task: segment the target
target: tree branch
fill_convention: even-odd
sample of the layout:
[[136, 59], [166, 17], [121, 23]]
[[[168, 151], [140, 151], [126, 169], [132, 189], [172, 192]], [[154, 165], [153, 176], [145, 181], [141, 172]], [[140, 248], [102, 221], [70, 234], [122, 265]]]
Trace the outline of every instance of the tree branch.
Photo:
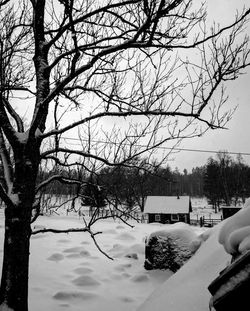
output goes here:
[[46, 180], [40, 183], [36, 188], [36, 192], [40, 191], [43, 188], [50, 184], [51, 182], [58, 181], [65, 184], [75, 184], [82, 185], [83, 183], [76, 179], [63, 177], [62, 175], [53, 175]]
[[0, 196], [1, 198], [5, 203], [7, 207], [14, 207], [14, 204], [13, 203], [7, 194], [3, 187], [1, 183], [0, 184]]
[[160, 110], [148, 111], [136, 111], [114, 112], [104, 112], [96, 114], [73, 123], [61, 129], [57, 130], [53, 130], [49, 132], [41, 134], [39, 137], [43, 139], [48, 137], [54, 135], [62, 134], [82, 124], [86, 123], [90, 121], [104, 117], [111, 117], [109, 116], [118, 117], [140, 116], [172, 116], [189, 117], [198, 118], [199, 116], [198, 114], [194, 113], [188, 113], [173, 111], [171, 111], [173, 112]]
[[92, 16], [100, 14], [108, 11], [108, 10], [116, 8], [121, 6], [123, 7], [130, 4], [135, 4], [140, 2], [142, 0], [127, 0], [129, 1], [124, 1], [115, 3], [113, 4], [109, 4], [105, 6], [95, 10], [82, 16], [81, 17], [74, 20], [73, 23], [70, 23], [70, 22], [62, 27], [60, 28], [62, 29], [54, 30], [58, 32], [57, 33], [55, 37], [49, 41], [47, 45], [48, 47], [49, 48], [58, 41], [61, 36], [68, 30], [70, 29], [71, 25], [75, 25], [85, 21], [86, 20], [91, 18]]
[[31, 235], [34, 235], [42, 233], [67, 233], [84, 232], [88, 232], [93, 240], [98, 250], [108, 258], [111, 260], [113, 260], [114, 259], [107, 254], [107, 253], [103, 251], [97, 242], [95, 238], [95, 237], [97, 234], [101, 234], [103, 232], [97, 232], [93, 233], [88, 226], [83, 228], [78, 228], [60, 229], [44, 229], [36, 230], [31, 232]]
[[7, 188], [9, 192], [11, 192], [13, 184], [13, 170], [12, 165], [8, 151], [7, 151], [5, 143], [3, 134], [1, 128], [0, 129], [0, 155], [3, 167], [4, 175], [6, 183]]
[[0, 126], [2, 129], [6, 137], [12, 146], [15, 146], [18, 140], [17, 141], [17, 137], [16, 132], [11, 124], [7, 114], [4, 106], [3, 99], [1, 96], [0, 101]]
[[[32, 231], [31, 234], [34, 235], [42, 233], [63, 233], [80, 232], [88, 232], [91, 230], [87, 227], [83, 227], [85, 228], [77, 228], [61, 229], [54, 229], [50, 228], [48, 229], [46, 228]], [[97, 232], [100, 233], [102, 232]]]
[[17, 126], [17, 131], [20, 132], [24, 132], [24, 129], [23, 122], [20, 116], [19, 115], [13, 108], [7, 99], [3, 98], [3, 102], [8, 112], [12, 117], [15, 121]]

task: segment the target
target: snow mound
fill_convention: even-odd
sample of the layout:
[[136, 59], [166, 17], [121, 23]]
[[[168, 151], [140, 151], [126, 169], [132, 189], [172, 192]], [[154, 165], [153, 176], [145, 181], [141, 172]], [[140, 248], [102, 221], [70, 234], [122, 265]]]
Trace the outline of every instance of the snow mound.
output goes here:
[[164, 229], [153, 232], [150, 234], [148, 239], [146, 240], [149, 241], [152, 237], [159, 236], [164, 237], [168, 237], [170, 236], [181, 242], [182, 242], [182, 244], [187, 246], [188, 245], [192, 247], [192, 242], [194, 241], [196, 242], [200, 240], [199, 237], [191, 227], [187, 224], [179, 222], [179, 223], [174, 224], [170, 225], [167, 225]]
[[189, 261], [182, 266], [179, 270], [168, 279], [148, 297], [148, 298], [136, 311], [164, 311], [168, 310], [181, 311], [187, 310], [198, 311], [205, 311], [209, 310], [209, 306], [210, 294], [207, 288], [210, 283], [218, 276], [219, 272], [225, 268], [230, 260], [230, 256], [224, 252], [223, 248], [218, 242], [218, 236], [221, 225], [221, 223], [209, 231], [210, 235], [208, 239], [201, 246]]
[[149, 237], [146, 242], [146, 253], [145, 268], [150, 270], [151, 269], [169, 269], [174, 272], [176, 272], [195, 252], [200, 246], [203, 238], [198, 236], [195, 232], [189, 225], [182, 223], [172, 225], [168, 225], [165, 229], [161, 230], [151, 233]]
[[243, 208], [243, 209], [238, 212], [229, 218], [225, 221], [223, 226], [221, 229], [219, 236], [219, 242], [223, 245], [226, 252], [232, 255], [240, 254], [244, 253], [250, 249], [250, 199], [247, 199]]

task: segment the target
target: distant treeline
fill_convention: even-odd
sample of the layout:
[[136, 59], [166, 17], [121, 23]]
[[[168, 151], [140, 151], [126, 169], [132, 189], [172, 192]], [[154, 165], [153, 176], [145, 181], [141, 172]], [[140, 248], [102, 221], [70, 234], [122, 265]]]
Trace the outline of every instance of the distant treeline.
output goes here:
[[80, 181], [75, 183], [69, 182], [62, 183], [57, 181], [49, 184], [44, 190], [47, 193], [55, 194], [74, 195], [80, 194], [83, 198], [83, 205], [89, 205], [104, 204], [105, 198], [113, 202], [122, 203], [130, 208], [136, 205], [143, 210], [146, 197], [149, 195], [168, 196], [177, 195], [186, 195], [200, 197], [206, 196], [216, 210], [222, 203], [227, 205], [236, 204], [239, 200], [244, 202], [245, 198], [250, 196], [250, 167], [244, 163], [239, 155], [235, 161], [227, 152], [221, 152], [214, 158], [209, 158], [205, 166], [193, 168], [190, 174], [185, 168], [182, 173], [176, 167], [173, 171], [169, 166], [163, 166], [156, 163], [150, 164], [144, 159], [137, 159], [128, 165], [109, 167], [104, 167], [97, 172], [93, 171], [89, 172], [82, 170], [65, 170], [45, 172], [42, 169], [39, 176], [41, 182], [55, 175], [60, 175], [73, 181]]

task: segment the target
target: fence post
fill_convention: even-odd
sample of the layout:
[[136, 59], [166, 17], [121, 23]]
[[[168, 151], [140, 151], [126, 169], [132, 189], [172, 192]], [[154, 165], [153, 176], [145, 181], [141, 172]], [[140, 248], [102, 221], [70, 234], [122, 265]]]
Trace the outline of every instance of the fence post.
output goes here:
[[203, 227], [203, 222], [204, 224], [203, 218], [204, 217], [200, 217], [200, 227]]

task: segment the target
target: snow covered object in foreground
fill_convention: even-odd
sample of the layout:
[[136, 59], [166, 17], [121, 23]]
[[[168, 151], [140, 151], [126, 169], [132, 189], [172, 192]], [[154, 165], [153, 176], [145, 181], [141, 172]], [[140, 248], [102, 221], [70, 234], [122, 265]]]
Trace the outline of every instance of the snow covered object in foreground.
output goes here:
[[149, 270], [154, 269], [169, 269], [173, 272], [176, 272], [196, 251], [199, 247], [201, 243], [202, 239], [198, 236], [190, 226], [184, 223], [176, 223], [176, 224], [164, 226], [164, 229], [151, 233], [149, 237], [147, 238], [145, 248], [145, 261], [144, 265], [145, 269]]
[[211, 310], [221, 311], [228, 310], [226, 311], [241, 310], [249, 310], [248, 299], [250, 283], [250, 199], [245, 204], [244, 209], [228, 219], [223, 226], [219, 235], [219, 242], [221, 243], [228, 254], [232, 255], [232, 263], [225, 269], [219, 275], [208, 287], [212, 295], [211, 302]]
[[218, 272], [225, 268], [230, 260], [230, 256], [225, 252], [223, 248], [218, 242], [218, 236], [222, 223], [221, 223], [203, 233], [207, 239], [207, 240], [203, 242], [197, 251], [182, 267], [151, 294], [137, 310], [138, 311], [188, 311], [209, 311], [209, 302], [211, 295], [207, 288], [211, 281], [215, 279], [218, 274]]
[[230, 265], [224, 270], [220, 274], [209, 286], [208, 288], [212, 295], [210, 302], [210, 310], [223, 311], [230, 311], [241, 310], [239, 311], [249, 310], [249, 301], [250, 273], [250, 251], [249, 251], [239, 257]]
[[246, 200], [246, 201], [243, 209], [231, 217], [227, 219], [227, 220], [221, 229], [219, 236], [219, 242], [223, 245], [226, 252], [230, 254], [234, 257], [244, 253], [250, 249], [250, 198]]

